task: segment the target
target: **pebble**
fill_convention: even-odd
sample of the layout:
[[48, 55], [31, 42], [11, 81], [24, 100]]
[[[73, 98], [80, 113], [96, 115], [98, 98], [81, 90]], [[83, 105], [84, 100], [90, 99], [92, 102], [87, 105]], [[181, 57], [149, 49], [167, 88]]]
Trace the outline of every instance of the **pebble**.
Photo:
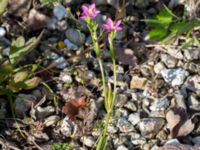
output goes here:
[[119, 114], [120, 117], [123, 117], [128, 118], [128, 114], [129, 114], [127, 110], [123, 108], [120, 108], [116, 110], [116, 114]]
[[60, 119], [60, 117], [55, 115], [54, 115], [52, 116], [51, 116], [47, 118], [45, 118], [44, 123], [45, 127], [48, 127], [56, 124]]
[[65, 7], [62, 5], [59, 5], [55, 6], [55, 7], [53, 11], [54, 16], [59, 20], [61, 20], [65, 17], [69, 17], [70, 16], [67, 12]]
[[36, 97], [34, 95], [28, 94], [24, 94], [20, 93], [15, 100], [14, 104], [15, 110], [16, 115], [20, 117], [21, 116], [22, 116], [26, 115], [26, 112], [31, 108], [32, 102], [33, 104], [35, 100], [36, 102]]
[[137, 111], [137, 107], [136, 106], [132, 101], [129, 101], [123, 106], [129, 110], [134, 111], [132, 112]]
[[55, 108], [52, 106], [47, 106], [43, 108], [39, 106], [36, 108], [36, 115], [37, 119], [42, 119], [46, 118], [46, 117], [51, 115], [55, 112]]
[[2, 27], [0, 27], [0, 38], [5, 36], [6, 34], [6, 30]]
[[77, 50], [79, 47], [71, 42], [67, 39], [65, 39], [64, 42], [65, 45], [68, 49], [73, 50]]
[[136, 76], [133, 76], [130, 84], [130, 88], [133, 89], [142, 89], [142, 90], [146, 89], [147, 83], [148, 80], [145, 78], [140, 77]]
[[142, 135], [143, 136], [147, 138], [153, 138], [161, 129], [165, 123], [165, 120], [161, 118], [143, 118], [139, 123], [139, 129]]
[[153, 103], [150, 107], [150, 110], [155, 111], [163, 111], [167, 109], [169, 107], [170, 103], [168, 98], [166, 97], [162, 97], [164, 98], [158, 99], [154, 102]]
[[62, 73], [61, 72], [59, 79], [60, 77], [61, 81], [65, 82], [63, 83], [71, 84], [73, 81], [72, 77], [68, 74]]
[[167, 54], [161, 54], [161, 60], [168, 68], [172, 68], [176, 67], [177, 61], [178, 60], [173, 57]]
[[68, 66], [69, 66], [69, 64], [65, 58], [61, 56], [62, 57], [57, 58], [54, 62], [59, 64], [56, 66], [58, 69], [63, 69]]
[[194, 92], [200, 91], [200, 76], [199, 75], [196, 75], [188, 77], [184, 85], [183, 84], [183, 88], [185, 88]]
[[128, 100], [127, 96], [123, 94], [119, 94], [118, 96], [117, 94], [116, 107], [123, 107], [124, 105]]
[[94, 143], [95, 145], [96, 140], [91, 136], [82, 136], [84, 137], [80, 137], [82, 138], [80, 139], [82, 143], [88, 147], [93, 147]]
[[172, 87], [177, 86], [178, 86], [182, 85], [185, 79], [189, 74], [187, 71], [181, 68], [177, 68], [179, 69], [170, 69], [162, 70], [161, 73], [162, 76], [167, 83], [171, 84]]
[[161, 71], [166, 69], [165, 65], [161, 62], [160, 62], [154, 65], [154, 71], [156, 74], [160, 74]]
[[168, 140], [165, 144], [166, 145], [177, 145], [181, 143], [177, 140], [179, 139], [172, 139]]
[[141, 137], [141, 135], [137, 133], [133, 133], [132, 135], [131, 133], [131, 142], [135, 145], [142, 145], [146, 143], [146, 139], [143, 137]]
[[85, 42], [86, 38], [85, 35], [78, 30], [71, 28], [69, 29], [65, 32], [65, 34], [66, 36], [68, 40], [69, 40], [74, 44], [78, 46], [82, 46]]
[[66, 20], [60, 20], [62, 21], [58, 21], [56, 25], [56, 28], [60, 31], [64, 31], [68, 28], [68, 24], [67, 24]]
[[126, 118], [120, 118], [117, 123], [117, 127], [119, 128], [120, 132], [125, 133], [131, 132], [135, 130], [132, 124], [129, 122], [128, 121]]
[[2, 51], [2, 55], [5, 56], [9, 56], [10, 48], [9, 46], [8, 48], [4, 48]]
[[60, 131], [63, 135], [67, 137], [71, 137], [71, 134], [72, 136], [74, 126], [73, 125], [71, 122], [71, 121], [68, 120], [68, 117], [66, 117], [62, 120], [61, 124]]
[[141, 9], [147, 7], [149, 4], [149, 0], [131, 0], [132, 5], [133, 5]]
[[187, 60], [196, 60], [200, 58], [200, 50], [198, 49], [188, 49], [184, 50], [184, 55]]
[[131, 113], [128, 118], [128, 121], [132, 123], [134, 125], [136, 125], [140, 122], [141, 118], [139, 113], [137, 112], [135, 113]]
[[122, 145], [121, 145], [117, 147], [117, 150], [128, 150], [128, 148], [126, 146]]
[[200, 108], [200, 102], [198, 97], [194, 94], [193, 94], [189, 96], [188, 100], [189, 106], [190, 108], [198, 111]]
[[197, 137], [192, 138], [192, 142], [193, 142], [195, 146], [200, 146], [200, 136], [195, 136]]

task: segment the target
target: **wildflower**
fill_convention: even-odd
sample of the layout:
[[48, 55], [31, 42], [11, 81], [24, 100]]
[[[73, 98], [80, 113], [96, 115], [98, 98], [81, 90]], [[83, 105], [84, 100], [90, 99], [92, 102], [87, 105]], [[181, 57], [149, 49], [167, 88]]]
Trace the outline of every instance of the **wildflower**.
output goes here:
[[83, 10], [82, 14], [81, 19], [89, 19], [87, 18], [93, 19], [101, 12], [97, 10], [95, 4], [92, 4], [88, 6], [88, 7], [83, 5], [82, 8], [82, 12]]
[[121, 26], [120, 28], [121, 20], [116, 21], [112, 21], [111, 18], [108, 18], [105, 24], [102, 25], [102, 28], [106, 30], [108, 31], [106, 32], [114, 32], [122, 30]]

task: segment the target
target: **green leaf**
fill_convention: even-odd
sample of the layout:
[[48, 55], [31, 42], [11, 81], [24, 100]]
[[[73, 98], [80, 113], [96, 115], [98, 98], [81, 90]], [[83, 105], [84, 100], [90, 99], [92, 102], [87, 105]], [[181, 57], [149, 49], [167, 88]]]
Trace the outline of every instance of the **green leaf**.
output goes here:
[[6, 9], [6, 8], [8, 4], [8, 0], [0, 0], [0, 16], [3, 14]]
[[0, 67], [0, 82], [4, 81], [5, 79], [6, 81], [7, 76], [13, 72], [13, 68], [11, 64], [10, 65], [8, 61], [4, 62]]
[[144, 21], [148, 23], [148, 24], [154, 28], [158, 28], [156, 27], [161, 28], [159, 27], [166, 28], [167, 29], [169, 25], [171, 22], [172, 21], [164, 20], [150, 19], [145, 19]]
[[16, 65], [20, 60], [24, 58], [24, 56], [28, 54], [30, 52], [37, 46], [41, 39], [44, 32], [40, 32], [42, 33], [37, 37], [39, 38], [36, 38], [34, 37], [30, 39], [27, 43], [24, 42], [24, 38], [23, 37], [19, 37], [16, 41], [13, 42], [13, 44], [10, 49], [9, 59], [12, 65]]
[[168, 9], [169, 10], [166, 9], [167, 7], [161, 11], [156, 17], [159, 21], [162, 21], [171, 22], [173, 18], [172, 12]]
[[156, 29], [152, 29], [148, 34], [148, 38], [152, 40], [160, 40], [164, 39], [167, 35], [168, 31], [166, 29], [162, 28], [154, 28]]
[[178, 50], [182, 50], [185, 49], [191, 45], [194, 41], [194, 39], [192, 38], [188, 39]]
[[107, 136], [100, 135], [102, 136], [100, 137], [96, 147], [96, 150], [106, 150], [107, 142]]

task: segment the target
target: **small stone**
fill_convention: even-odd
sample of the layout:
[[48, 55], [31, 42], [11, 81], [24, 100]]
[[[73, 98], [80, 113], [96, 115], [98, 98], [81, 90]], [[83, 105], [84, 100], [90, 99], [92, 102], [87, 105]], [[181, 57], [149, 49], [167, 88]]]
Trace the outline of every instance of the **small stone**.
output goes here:
[[173, 57], [169, 55], [165, 54], [161, 54], [161, 61], [165, 63], [165, 64], [168, 68], [172, 68], [176, 67], [177, 61], [178, 60]]
[[62, 5], [59, 5], [55, 6], [55, 7], [53, 11], [54, 16], [59, 20], [61, 20], [65, 17], [69, 17], [70, 16], [67, 12], [65, 7]]
[[41, 132], [34, 132], [33, 135], [35, 137], [35, 141], [40, 142], [45, 142], [49, 140], [49, 135], [48, 137], [47, 133]]
[[78, 48], [78, 46], [74, 44], [67, 39], [65, 39], [64, 42], [65, 45], [68, 49], [73, 50], [77, 50]]
[[72, 136], [74, 126], [73, 125], [71, 122], [71, 120], [70, 122], [66, 116], [62, 121], [61, 124], [60, 131], [63, 135], [67, 137], [71, 137], [71, 134]]
[[81, 137], [81, 139], [82, 143], [88, 147], [93, 147], [94, 143], [95, 145], [96, 140], [91, 136], [83, 136], [85, 137]]
[[200, 108], [200, 102], [199, 97], [194, 94], [190, 95], [188, 100], [189, 106], [190, 108], [198, 111]]
[[67, 24], [66, 20], [60, 20], [62, 21], [58, 21], [56, 25], [56, 28], [60, 31], [64, 31], [68, 28], [68, 24]]
[[123, 106], [126, 108], [134, 112], [135, 111], [137, 111], [137, 107], [136, 106], [133, 102], [129, 101]]
[[43, 108], [39, 106], [36, 108], [36, 115], [37, 119], [42, 119], [46, 118], [46, 117], [51, 115], [55, 112], [55, 108], [52, 106], [47, 106]]
[[184, 51], [184, 56], [185, 56], [187, 60], [196, 60], [200, 58], [200, 50], [198, 49], [187, 49], [185, 50]]
[[133, 0], [131, 1], [132, 5], [133, 5], [141, 9], [147, 7], [149, 4], [149, 0]]
[[128, 150], [128, 148], [123, 145], [119, 145], [121, 146], [118, 146], [117, 150]]
[[163, 111], [167, 109], [169, 107], [170, 103], [167, 97], [162, 97], [164, 98], [158, 99], [150, 106], [150, 109], [153, 111]]
[[36, 102], [36, 97], [34, 95], [26, 94], [19, 94], [15, 100], [14, 104], [15, 108], [15, 112], [17, 116], [21, 117], [26, 115], [27, 111], [31, 108], [32, 102], [33, 104], [35, 100]]
[[141, 118], [139, 113], [137, 112], [135, 113], [133, 113], [129, 115], [128, 120], [130, 122], [134, 125], [136, 125], [140, 122]]
[[130, 122], [127, 122], [129, 121], [124, 118], [120, 118], [118, 121], [117, 126], [120, 130], [120, 132], [126, 133], [131, 132], [135, 130], [133, 126]]
[[135, 145], [142, 145], [146, 143], [146, 139], [145, 138], [140, 136], [141, 135], [137, 133], [133, 133], [132, 135], [131, 133], [131, 142]]
[[144, 118], [144, 120], [143, 118], [139, 124], [139, 129], [142, 135], [143, 136], [147, 138], [153, 138], [161, 129], [165, 123], [165, 120], [161, 118]]
[[194, 92], [200, 91], [200, 76], [199, 75], [196, 75], [188, 77], [184, 85], [182, 86], [185, 88]]
[[160, 62], [154, 65], [154, 71], [156, 74], [160, 74], [161, 71], [166, 69], [166, 68], [162, 62]]
[[0, 27], [0, 38], [5, 36], [6, 34], [6, 30], [2, 27]]
[[161, 73], [162, 76], [166, 82], [170, 84], [174, 87], [174, 86], [178, 86], [182, 85], [185, 79], [189, 74], [187, 71], [181, 68], [177, 68], [179, 69], [170, 69], [162, 70]]
[[200, 146], [200, 136], [197, 136], [193, 138], [192, 141], [195, 145], [196, 146]]
[[62, 57], [57, 58], [54, 62], [59, 64], [56, 66], [58, 69], [63, 69], [69, 65], [69, 64], [65, 58], [61, 56]]
[[123, 107], [124, 105], [128, 100], [127, 96], [123, 94], [119, 94], [118, 96], [117, 94], [116, 107]]
[[61, 73], [60, 76], [60, 78], [64, 83], [71, 84], [73, 81], [72, 77], [70, 75], [63, 73]]
[[147, 83], [148, 80], [145, 78], [140, 77], [136, 76], [133, 76], [130, 84], [130, 88], [133, 89], [142, 89], [142, 90], [146, 89]]
[[181, 143], [177, 140], [179, 139], [172, 139], [168, 140], [165, 144], [166, 145], [179, 145]]
[[78, 46], [82, 46], [85, 42], [85, 38], [86, 39], [84, 34], [82, 33], [78, 30], [71, 28], [67, 30], [65, 34], [66, 34], [67, 39], [69, 40], [74, 44]]
[[2, 55], [5, 56], [9, 56], [10, 48], [10, 47], [6, 48], [2, 50]]
[[116, 114], [119, 114], [120, 117], [123, 117], [128, 118], [128, 111], [127, 110], [123, 108], [120, 108], [116, 110]]
[[47, 118], [45, 118], [44, 123], [45, 127], [48, 127], [54, 125], [59, 121], [60, 117], [55, 115], [54, 115], [52, 116], [51, 116]]

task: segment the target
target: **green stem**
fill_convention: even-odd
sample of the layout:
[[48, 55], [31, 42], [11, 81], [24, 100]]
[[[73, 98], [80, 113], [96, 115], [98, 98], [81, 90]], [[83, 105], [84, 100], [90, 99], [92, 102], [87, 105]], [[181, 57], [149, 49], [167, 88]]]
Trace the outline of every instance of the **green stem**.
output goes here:
[[112, 59], [113, 63], [113, 68], [114, 82], [114, 87], [113, 96], [111, 109], [113, 109], [113, 108], [115, 104], [117, 92], [117, 87], [116, 89], [117, 83], [117, 78], [116, 65], [116, 60], [114, 59]]
[[102, 82], [103, 86], [103, 94], [106, 102], [106, 96], [107, 98], [106, 91], [106, 85], [105, 81], [104, 70], [102, 62], [100, 58], [98, 58], [98, 62], [100, 67], [101, 73]]

